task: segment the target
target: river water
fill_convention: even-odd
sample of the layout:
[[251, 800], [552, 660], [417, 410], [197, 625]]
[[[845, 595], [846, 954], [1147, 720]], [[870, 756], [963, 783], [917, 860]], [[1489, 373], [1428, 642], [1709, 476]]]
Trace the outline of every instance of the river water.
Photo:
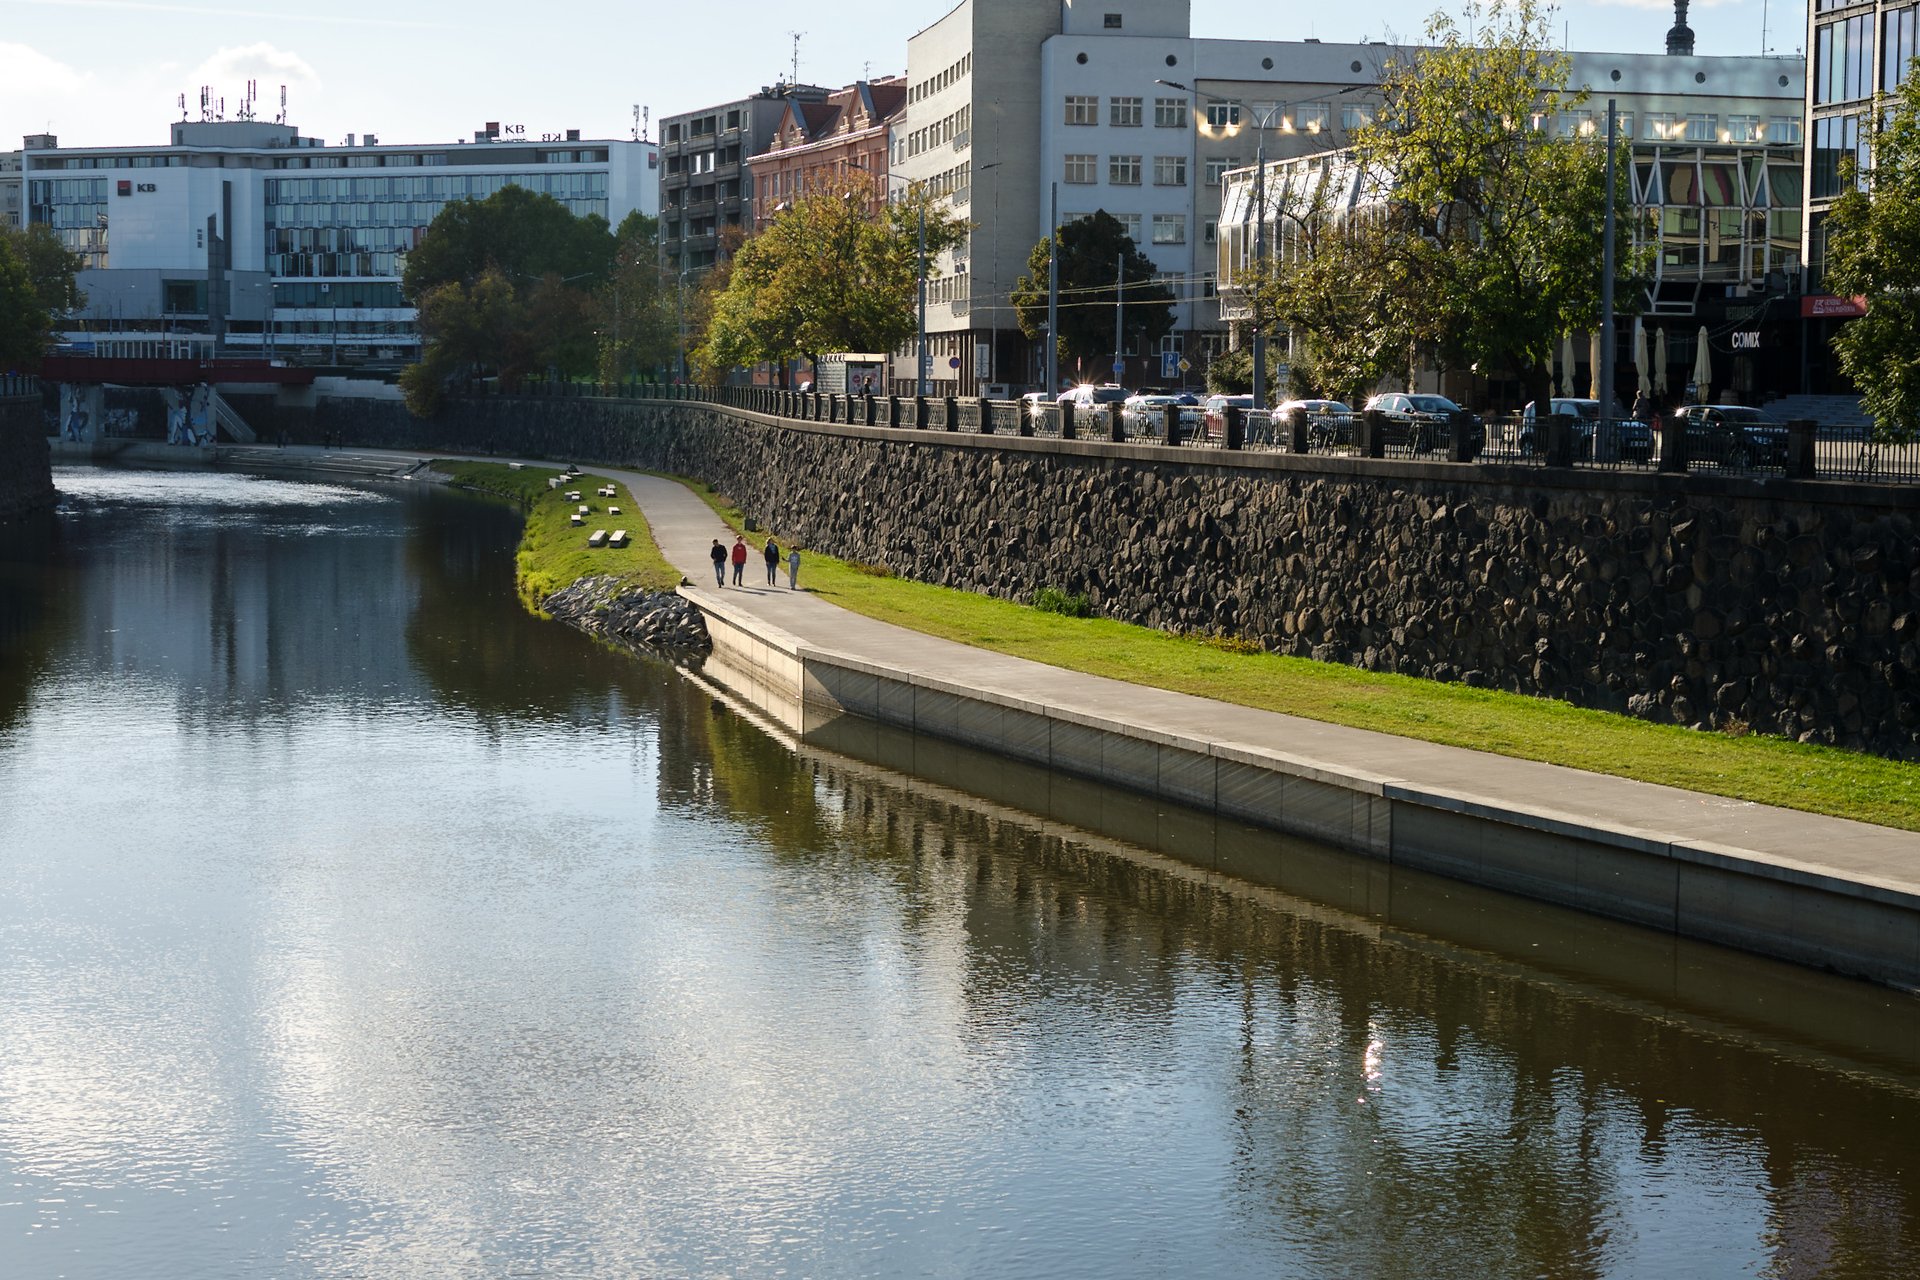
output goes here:
[[58, 517], [0, 545], [0, 1275], [25, 1277], [664, 1276], [1890, 1277], [1920, 1273], [1920, 1019], [1914, 999], [1463, 890], [1058, 779], [1026, 813], [993, 794], [1005, 766], [928, 744], [792, 743], [668, 667], [616, 654], [519, 611], [511, 586], [512, 515], [461, 496], [208, 475], [71, 470]]

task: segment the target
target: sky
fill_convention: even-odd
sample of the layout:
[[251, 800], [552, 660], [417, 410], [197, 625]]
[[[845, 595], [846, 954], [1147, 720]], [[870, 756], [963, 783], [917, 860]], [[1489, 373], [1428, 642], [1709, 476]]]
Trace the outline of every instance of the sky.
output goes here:
[[[54, 132], [64, 145], [155, 145], [164, 143], [184, 92], [190, 117], [198, 119], [200, 86], [208, 84], [234, 117], [250, 78], [259, 84], [258, 119], [276, 118], [281, 84], [287, 86], [287, 121], [333, 144], [372, 131], [384, 143], [451, 142], [493, 122], [522, 125], [531, 137], [578, 127], [586, 139], [631, 137], [637, 105], [655, 119], [740, 97], [792, 74], [795, 28], [799, 28], [799, 79], [829, 86], [904, 71], [907, 37], [948, 11], [951, 0], [834, 0], [808, 7], [777, 0], [727, 0], [722, 4], [556, 0], [537, 6], [500, 0], [415, 0], [405, 5], [357, 0], [0, 0], [0, 144], [12, 148], [23, 133]], [[1460, 0], [1349, 0], [1330, 11], [1311, 4], [1258, 5], [1246, 0], [1191, 0], [1196, 37], [1347, 41], [1414, 37], [1437, 7], [1458, 11]], [[1701, 53], [1746, 54], [1769, 52], [1794, 55], [1805, 42], [1805, 0], [1693, 0], [1689, 16]], [[1660, 53], [1672, 16], [1672, 0], [1569, 0], [1556, 11], [1554, 27], [1570, 49]]]

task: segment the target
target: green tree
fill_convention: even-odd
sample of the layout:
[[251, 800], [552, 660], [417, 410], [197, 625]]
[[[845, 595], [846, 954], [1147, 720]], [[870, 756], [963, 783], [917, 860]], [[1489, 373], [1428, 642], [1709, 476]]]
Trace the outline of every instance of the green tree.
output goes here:
[[[1598, 326], [1605, 197], [1605, 143], [1596, 136], [1553, 136], [1545, 124], [1585, 106], [1587, 94], [1567, 90], [1569, 59], [1553, 51], [1547, 10], [1536, 0], [1468, 4], [1459, 19], [1438, 13], [1429, 21], [1424, 48], [1384, 69], [1377, 122], [1355, 131], [1351, 156], [1361, 175], [1385, 194], [1377, 205], [1309, 237], [1313, 261], [1290, 296], [1270, 299], [1274, 312], [1308, 334], [1306, 365], [1318, 364], [1336, 389], [1367, 385], [1387, 366], [1410, 377], [1421, 364], [1509, 370], [1539, 399], [1549, 394], [1553, 347], [1563, 335]], [[1630, 182], [1622, 180], [1616, 193], [1617, 243], [1631, 244]], [[1627, 299], [1643, 264], [1623, 251], [1615, 296]]]
[[968, 226], [920, 189], [875, 211], [870, 182], [856, 178], [798, 199], [734, 254], [724, 288], [713, 294], [697, 359], [706, 376], [715, 378], [730, 368], [767, 361], [783, 366], [796, 357], [814, 361], [832, 351], [883, 352], [898, 349], [915, 334], [923, 218], [927, 268], [943, 252], [964, 242]]
[[1920, 435], [1920, 77], [1910, 76], [1887, 101], [1883, 127], [1873, 137], [1873, 168], [1863, 176], [1847, 170], [1845, 190], [1827, 217], [1826, 285], [1836, 293], [1866, 298], [1867, 314], [1847, 323], [1832, 340], [1841, 368], [1859, 389], [1877, 440], [1902, 443]]
[[[1124, 296], [1124, 342], [1133, 351], [1142, 340], [1156, 341], [1170, 332], [1173, 322], [1173, 294], [1157, 277], [1157, 268], [1138, 248], [1117, 219], [1103, 210], [1060, 227], [1056, 236], [1059, 242], [1056, 350], [1060, 361], [1077, 367], [1113, 353], [1116, 303]], [[1018, 278], [1011, 297], [1022, 332], [1031, 339], [1041, 338], [1046, 328], [1049, 281], [1049, 239], [1040, 240], [1029, 256], [1029, 273]], [[1125, 280], [1122, 287], [1121, 266], [1123, 259]]]
[[36, 367], [46, 345], [49, 328], [47, 310], [35, 290], [31, 276], [15, 250], [12, 236], [0, 236], [0, 371]]
[[86, 298], [76, 283], [77, 273], [84, 269], [85, 259], [68, 250], [54, 228], [41, 224], [35, 224], [22, 230], [0, 229], [0, 234], [10, 240], [16, 256], [25, 267], [40, 302], [53, 323], [83, 306]]
[[407, 254], [401, 283], [406, 297], [415, 303], [427, 290], [455, 280], [471, 284], [489, 269], [499, 271], [518, 288], [549, 275], [590, 288], [605, 282], [612, 271], [616, 244], [605, 219], [596, 214], [578, 217], [552, 197], [511, 183], [485, 199], [448, 203], [430, 224], [417, 246]]
[[616, 248], [611, 276], [599, 300], [602, 312], [599, 358], [600, 379], [607, 382], [618, 382], [637, 373], [659, 373], [673, 365], [677, 339], [676, 300], [667, 283], [660, 263], [659, 220], [634, 210], [622, 222], [615, 235]]

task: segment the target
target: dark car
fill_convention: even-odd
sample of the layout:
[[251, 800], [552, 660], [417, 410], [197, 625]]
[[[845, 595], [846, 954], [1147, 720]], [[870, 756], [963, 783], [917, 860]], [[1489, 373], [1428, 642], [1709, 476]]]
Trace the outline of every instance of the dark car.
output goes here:
[[[1651, 462], [1654, 452], [1654, 436], [1649, 424], [1631, 419], [1602, 420], [1600, 402], [1590, 399], [1556, 397], [1549, 401], [1549, 414], [1570, 417], [1574, 455], [1585, 460]], [[1545, 425], [1537, 419], [1536, 403], [1530, 402], [1524, 407], [1517, 443], [1522, 454], [1532, 455], [1544, 450], [1546, 442]]]
[[1477, 455], [1484, 446], [1484, 428], [1480, 419], [1445, 396], [1422, 393], [1384, 393], [1370, 398], [1363, 411], [1378, 411], [1385, 420], [1386, 447], [1413, 454], [1429, 452], [1444, 446], [1456, 425], [1468, 434], [1469, 456]]
[[1711, 463], [1735, 469], [1784, 466], [1786, 462], [1788, 433], [1785, 427], [1759, 409], [1736, 405], [1692, 405], [1676, 410], [1676, 416], [1685, 426], [1689, 461]]

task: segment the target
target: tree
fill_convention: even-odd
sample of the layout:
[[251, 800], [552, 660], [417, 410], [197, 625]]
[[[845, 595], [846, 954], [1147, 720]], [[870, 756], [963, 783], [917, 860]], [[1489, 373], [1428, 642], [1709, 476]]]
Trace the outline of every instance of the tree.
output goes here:
[[1886, 104], [1891, 108], [1873, 140], [1873, 167], [1865, 176], [1847, 168], [1844, 191], [1827, 216], [1826, 285], [1835, 292], [1866, 299], [1867, 314], [1848, 322], [1832, 340], [1841, 368], [1859, 389], [1877, 440], [1902, 443], [1920, 435], [1920, 78], [1909, 76]]
[[660, 372], [672, 364], [676, 347], [675, 297], [670, 294], [659, 257], [659, 221], [636, 210], [625, 218], [615, 234], [615, 254], [611, 277], [600, 299], [602, 314], [599, 357], [600, 380], [617, 383], [638, 372]]
[[0, 229], [0, 234], [11, 241], [16, 255], [26, 269], [39, 301], [53, 323], [84, 306], [86, 298], [76, 283], [77, 273], [85, 268], [85, 259], [70, 251], [53, 228], [43, 224], [34, 224], [22, 230]]
[[605, 317], [596, 292], [609, 286], [618, 247], [603, 217], [577, 217], [552, 197], [510, 184], [485, 200], [450, 203], [437, 216], [407, 258], [402, 281], [404, 295], [418, 308], [424, 345], [420, 362], [403, 372], [401, 383], [411, 410], [420, 417], [436, 412], [449, 379], [493, 373], [509, 389], [536, 371], [568, 377], [595, 375], [601, 359], [599, 330]]
[[[1568, 58], [1553, 52], [1546, 10], [1535, 0], [1496, 0], [1464, 9], [1471, 37], [1447, 14], [1430, 19], [1425, 48], [1383, 69], [1379, 118], [1354, 132], [1351, 158], [1360, 178], [1381, 193], [1371, 207], [1337, 220], [1307, 209], [1308, 267], [1269, 298], [1272, 309], [1307, 336], [1307, 364], [1341, 390], [1364, 388], [1392, 368], [1411, 378], [1422, 362], [1509, 370], [1539, 399], [1549, 395], [1553, 348], [1563, 335], [1598, 328], [1605, 201], [1603, 140], [1595, 136], [1555, 136], [1545, 126], [1582, 109], [1588, 94], [1567, 91]], [[1621, 180], [1616, 193], [1619, 298], [1628, 298], [1645, 262], [1632, 254], [1630, 182]], [[1619, 173], [1629, 173], [1622, 148]]]
[[[1134, 350], [1142, 340], [1156, 341], [1170, 332], [1173, 322], [1173, 293], [1157, 279], [1157, 267], [1142, 253], [1117, 219], [1103, 210], [1060, 227], [1056, 236], [1059, 242], [1056, 352], [1060, 360], [1078, 367], [1093, 359], [1114, 354], [1115, 306], [1124, 296], [1124, 348]], [[1017, 279], [1011, 298], [1023, 334], [1036, 340], [1045, 333], [1048, 309], [1050, 240], [1042, 239], [1029, 255], [1029, 273]], [[1125, 280], [1122, 288], [1121, 265], [1123, 259]]]
[[857, 177], [799, 198], [734, 254], [724, 289], [715, 294], [697, 358], [710, 377], [734, 367], [768, 361], [783, 366], [796, 357], [816, 362], [827, 351], [884, 352], [902, 347], [917, 329], [916, 295], [921, 263], [921, 231], [924, 218], [925, 262], [964, 242], [968, 227], [922, 189], [875, 211], [871, 181]]
[[11, 236], [0, 236], [0, 371], [37, 368], [39, 359], [45, 349], [48, 331], [47, 311], [36, 292], [26, 266], [19, 258]]

